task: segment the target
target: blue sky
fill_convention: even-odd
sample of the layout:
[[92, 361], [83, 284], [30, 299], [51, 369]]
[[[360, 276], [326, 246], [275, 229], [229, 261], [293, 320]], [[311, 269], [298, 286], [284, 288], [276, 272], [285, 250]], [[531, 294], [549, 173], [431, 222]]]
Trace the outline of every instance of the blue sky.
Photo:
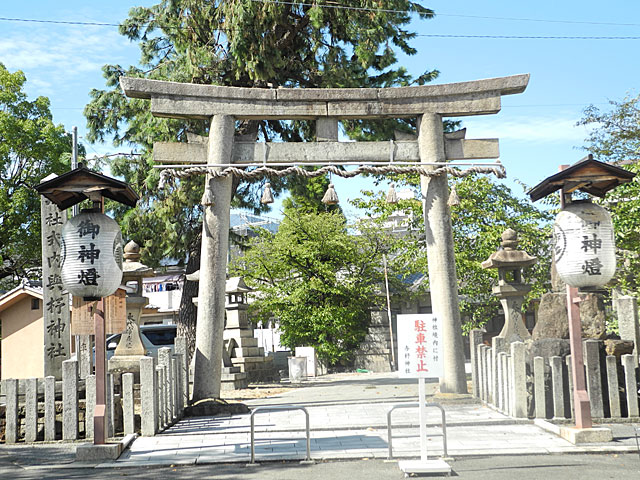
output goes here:
[[[619, 40], [466, 38], [428, 37], [436, 35], [640, 37], [640, 2], [612, 1], [606, 3], [591, 1], [484, 2], [434, 0], [421, 3], [437, 12], [437, 18], [413, 23], [413, 28], [420, 36], [413, 42], [419, 53], [409, 58], [401, 57], [400, 62], [416, 75], [427, 69], [436, 68], [442, 73], [436, 83], [456, 82], [524, 73], [531, 73], [530, 85], [523, 94], [503, 97], [503, 108], [500, 114], [463, 119], [468, 138], [500, 138], [501, 160], [508, 172], [507, 182], [516, 192], [515, 178], [531, 186], [557, 171], [558, 165], [577, 161], [587, 153], [580, 149], [587, 133], [584, 128], [575, 126], [586, 106], [592, 103], [606, 110], [608, 99], [621, 100], [625, 95], [636, 93], [640, 69], [637, 53], [640, 39]], [[91, 88], [104, 88], [100, 67], [107, 63], [127, 65], [138, 62], [138, 48], [119, 35], [115, 27], [66, 25], [0, 20], [0, 61], [12, 71], [22, 69], [27, 76], [27, 92], [30, 97], [44, 95], [50, 97], [55, 123], [61, 123], [69, 130], [76, 124], [82, 137], [86, 128], [82, 111]], [[21, 2], [1, 2], [0, 17], [24, 19], [116, 23], [122, 21], [133, 5], [152, 5], [153, 1], [120, 1], [97, 2], [25, 0]], [[362, 188], [371, 188], [371, 182], [364, 180], [337, 180], [336, 186], [343, 205]], [[110, 153], [123, 150], [107, 145], [86, 145], [88, 153]]]

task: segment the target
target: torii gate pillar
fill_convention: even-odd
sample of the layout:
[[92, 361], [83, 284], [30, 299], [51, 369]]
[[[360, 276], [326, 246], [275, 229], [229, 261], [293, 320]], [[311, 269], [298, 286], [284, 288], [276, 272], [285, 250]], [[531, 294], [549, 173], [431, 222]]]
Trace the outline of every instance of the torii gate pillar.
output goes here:
[[[453, 237], [450, 213], [448, 203], [448, 184], [446, 175], [431, 177], [421, 176], [421, 183], [427, 252], [430, 292], [433, 311], [442, 318], [442, 353], [444, 362], [444, 375], [440, 380], [440, 392], [445, 393], [467, 393], [467, 388], [461, 330]], [[418, 138], [419, 154], [421, 163], [446, 162], [442, 117], [437, 113], [422, 114], [418, 129]]]
[[[201, 257], [195, 349], [193, 360], [194, 364], [193, 401], [220, 397], [222, 358], [224, 321], [225, 317], [225, 290], [230, 221], [230, 206], [232, 191], [232, 176], [222, 177], [207, 176], [204, 197], [204, 211], [201, 247]], [[234, 137], [235, 118], [227, 115], [215, 115], [211, 118], [207, 156], [207, 165], [230, 164]]]

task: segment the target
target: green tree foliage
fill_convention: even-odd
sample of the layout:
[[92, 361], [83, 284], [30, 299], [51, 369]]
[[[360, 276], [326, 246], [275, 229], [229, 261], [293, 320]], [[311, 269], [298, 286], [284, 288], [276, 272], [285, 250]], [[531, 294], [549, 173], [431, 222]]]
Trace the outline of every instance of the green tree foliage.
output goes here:
[[[410, 55], [417, 53], [408, 43], [416, 35], [406, 28], [413, 15], [426, 20], [434, 14], [429, 10], [409, 0], [345, 0], [341, 5], [358, 9], [331, 8], [336, 4], [322, 0], [312, 4], [296, 0], [289, 2], [247, 0], [215, 1], [191, 0], [164, 0], [150, 7], [134, 7], [120, 29], [121, 34], [140, 45], [142, 68], [108, 65], [103, 68], [108, 90], [91, 90], [92, 99], [85, 109], [90, 141], [101, 141], [113, 136], [115, 145], [133, 145], [143, 154], [134, 161], [127, 157], [116, 159], [112, 167], [114, 173], [125, 178], [143, 196], [139, 206], [125, 214], [122, 224], [124, 235], [145, 244], [145, 262], [153, 265], [167, 255], [183, 259], [198, 243], [198, 229], [192, 227], [199, 217], [198, 202], [202, 193], [202, 180], [181, 181], [173, 191], [162, 193], [157, 191], [158, 173], [151, 169], [151, 150], [153, 141], [186, 141], [187, 133], [206, 134], [208, 127], [204, 121], [191, 121], [156, 119], [150, 115], [148, 101], [124, 98], [117, 82], [121, 75], [194, 83], [264, 88], [291, 87], [383, 87], [425, 83], [438, 75], [436, 70], [428, 70], [414, 80], [402, 67], [394, 67], [398, 52]], [[239, 126], [240, 132], [256, 135], [259, 131], [265, 140], [279, 138], [288, 142], [313, 139], [313, 126], [306, 122], [271, 122], [251, 122]], [[234, 206], [263, 209], [259, 202], [262, 184], [235, 183]], [[378, 124], [351, 122], [351, 127], [355, 135], [381, 128]], [[275, 195], [286, 187], [286, 181], [271, 181]]]
[[393, 253], [397, 241], [385, 234], [377, 225], [360, 225], [358, 235], [350, 234], [344, 216], [337, 212], [309, 213], [292, 211], [285, 217], [276, 235], [264, 230], [250, 242], [248, 250], [231, 265], [233, 275], [242, 275], [250, 286], [260, 290], [251, 306], [252, 319], [258, 321], [277, 317], [283, 345], [293, 349], [297, 346], [314, 346], [319, 356], [333, 365], [347, 363], [364, 338], [370, 318], [369, 310], [385, 300], [380, 294], [380, 286], [383, 282], [382, 253]]
[[[539, 210], [528, 201], [515, 196], [507, 186], [491, 180], [488, 176], [471, 175], [460, 179], [450, 179], [450, 185], [455, 187], [460, 200], [460, 205], [451, 207], [451, 213], [461, 313], [466, 321], [462, 327], [465, 331], [483, 324], [498, 313], [499, 301], [490, 291], [497, 281], [497, 271], [483, 269], [480, 264], [500, 247], [502, 233], [508, 228], [514, 229], [519, 235], [519, 248], [538, 258], [538, 263], [524, 271], [525, 280], [534, 285], [527, 299], [539, 298], [548, 286], [550, 266], [549, 238], [551, 214]], [[410, 220], [409, 228], [418, 234], [424, 231], [422, 202], [416, 199], [402, 200], [396, 205], [387, 205], [382, 195], [366, 192], [366, 197], [356, 202], [357, 206], [366, 209], [370, 214], [384, 218], [399, 210], [407, 213]], [[395, 261], [404, 265], [403, 270], [406, 275], [428, 271], [427, 253], [424, 240], [416, 241], [410, 237], [406, 237], [407, 241]], [[416, 186], [418, 179], [406, 176], [403, 181], [404, 185]], [[423, 287], [428, 288], [428, 281]]]
[[[640, 96], [627, 97], [620, 102], [610, 101], [611, 108], [604, 112], [594, 106], [588, 106], [579, 124], [592, 127], [585, 148], [597, 160], [615, 163], [622, 167], [640, 175], [640, 167], [638, 163], [640, 156]], [[615, 232], [615, 239], [619, 260], [616, 278], [618, 287], [627, 294], [640, 294], [640, 229], [640, 186], [637, 177], [632, 182], [620, 186], [608, 193], [603, 203], [612, 216]]]
[[632, 97], [628, 96], [622, 102], [610, 101], [611, 109], [603, 111], [592, 105], [585, 109], [583, 117], [577, 124], [591, 127], [589, 135], [586, 140], [586, 148], [597, 160], [617, 163], [624, 160], [637, 159], [640, 155], [640, 96]]
[[[411, 56], [417, 52], [408, 43], [416, 35], [406, 28], [413, 15], [426, 20], [433, 12], [409, 0], [344, 0], [341, 5], [360, 9], [339, 9], [333, 1], [321, 0], [312, 4], [298, 0], [288, 2], [248, 0], [213, 1], [209, 0], [163, 0], [152, 6], [132, 8], [119, 32], [139, 45], [141, 53], [140, 67], [108, 65], [103, 68], [107, 89], [90, 91], [91, 101], [85, 108], [90, 141], [101, 141], [113, 137], [115, 146], [133, 146], [141, 155], [132, 160], [127, 157], [117, 158], [112, 165], [112, 171], [132, 184], [141, 197], [137, 208], [126, 211], [114, 206], [125, 236], [144, 246], [143, 262], [155, 267], [163, 258], [188, 259], [193, 269], [199, 242], [201, 215], [199, 204], [203, 189], [202, 177], [183, 180], [171, 189], [158, 190], [158, 171], [152, 169], [151, 152], [153, 141], [187, 141], [189, 134], [207, 135], [209, 125], [203, 120], [173, 120], [152, 118], [147, 100], [125, 99], [117, 81], [121, 75], [179, 82], [260, 88], [297, 87], [388, 87], [397, 85], [422, 84], [437, 76], [438, 71], [428, 70], [414, 80], [404, 68], [395, 66], [398, 51]], [[305, 121], [283, 122], [252, 122], [237, 124], [236, 131], [253, 139], [299, 141], [314, 139], [313, 124]], [[264, 182], [252, 183], [235, 181], [232, 206], [264, 212], [268, 207], [258, 203]], [[181, 304], [180, 333], [190, 338], [196, 319], [185, 314], [192, 302], [188, 292], [196, 289], [187, 283]], [[382, 128], [380, 123], [351, 122], [350, 130], [369, 132]], [[289, 186], [286, 179], [271, 179], [272, 192], [277, 195]], [[310, 183], [310, 192], [320, 190], [324, 180]], [[307, 183], [292, 181], [291, 189], [303, 189]], [[387, 134], [393, 129], [385, 122]]]
[[40, 196], [31, 188], [52, 172], [60, 174], [68, 170], [71, 147], [71, 139], [62, 126], [53, 124], [48, 97], [39, 97], [31, 102], [23, 90], [27, 77], [20, 71], [11, 73], [0, 62], [0, 271], [0, 281], [7, 288], [23, 277], [37, 276], [41, 263]]

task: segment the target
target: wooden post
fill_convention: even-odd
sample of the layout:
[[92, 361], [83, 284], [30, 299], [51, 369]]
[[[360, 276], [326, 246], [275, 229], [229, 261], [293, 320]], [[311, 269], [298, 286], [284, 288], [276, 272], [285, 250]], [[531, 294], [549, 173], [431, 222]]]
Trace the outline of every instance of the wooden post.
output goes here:
[[106, 365], [105, 346], [106, 340], [104, 310], [104, 299], [100, 299], [96, 304], [94, 308], [95, 348], [96, 355], [95, 364], [96, 388], [96, 401], [94, 413], [94, 444], [98, 445], [106, 443]]
[[589, 397], [586, 388], [581, 330], [581, 323], [579, 307], [580, 298], [576, 287], [571, 287], [567, 285], [567, 301], [569, 321], [570, 348], [571, 350], [574, 399], [574, 406], [576, 425], [577, 428], [592, 428], [592, 422]]
[[[581, 323], [579, 305], [580, 300], [577, 287], [566, 286], [571, 358], [571, 369], [573, 380], [573, 400], [575, 420], [577, 428], [592, 428], [592, 422], [589, 397], [587, 392], [586, 387], [582, 341]], [[566, 193], [563, 187], [560, 192], [561, 208], [564, 208], [568, 196], [570, 202], [570, 194]], [[567, 169], [569, 165], [560, 165], [560, 171]]]

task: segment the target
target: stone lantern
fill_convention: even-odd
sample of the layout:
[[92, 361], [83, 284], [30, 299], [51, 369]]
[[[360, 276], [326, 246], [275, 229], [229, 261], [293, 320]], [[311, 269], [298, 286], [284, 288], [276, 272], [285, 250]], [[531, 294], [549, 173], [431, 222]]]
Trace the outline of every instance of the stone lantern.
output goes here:
[[150, 301], [142, 295], [143, 278], [153, 276], [153, 270], [140, 262], [140, 246], [133, 241], [129, 241], [124, 247], [123, 278], [123, 283], [136, 282], [133, 291], [128, 291], [126, 299], [126, 327], [121, 337], [113, 356], [109, 361], [109, 371], [120, 373], [131, 372], [139, 375], [139, 365], [140, 357], [145, 356], [146, 350], [141, 339], [139, 327], [142, 310]]
[[498, 285], [494, 286], [492, 291], [500, 300], [504, 311], [505, 319], [504, 326], [498, 337], [503, 338], [508, 342], [521, 341], [529, 339], [530, 335], [523, 321], [521, 309], [525, 295], [530, 291], [531, 286], [522, 281], [522, 268], [537, 264], [537, 258], [529, 255], [525, 252], [516, 249], [518, 245], [517, 234], [513, 229], [507, 229], [502, 235], [501, 248], [490, 256], [488, 260], [482, 263], [482, 268], [498, 268]]
[[248, 327], [248, 315], [247, 311], [248, 307], [246, 294], [253, 290], [247, 286], [242, 277], [233, 277], [226, 281], [226, 295], [227, 299], [226, 312], [226, 323], [225, 328], [230, 329], [243, 329]]

